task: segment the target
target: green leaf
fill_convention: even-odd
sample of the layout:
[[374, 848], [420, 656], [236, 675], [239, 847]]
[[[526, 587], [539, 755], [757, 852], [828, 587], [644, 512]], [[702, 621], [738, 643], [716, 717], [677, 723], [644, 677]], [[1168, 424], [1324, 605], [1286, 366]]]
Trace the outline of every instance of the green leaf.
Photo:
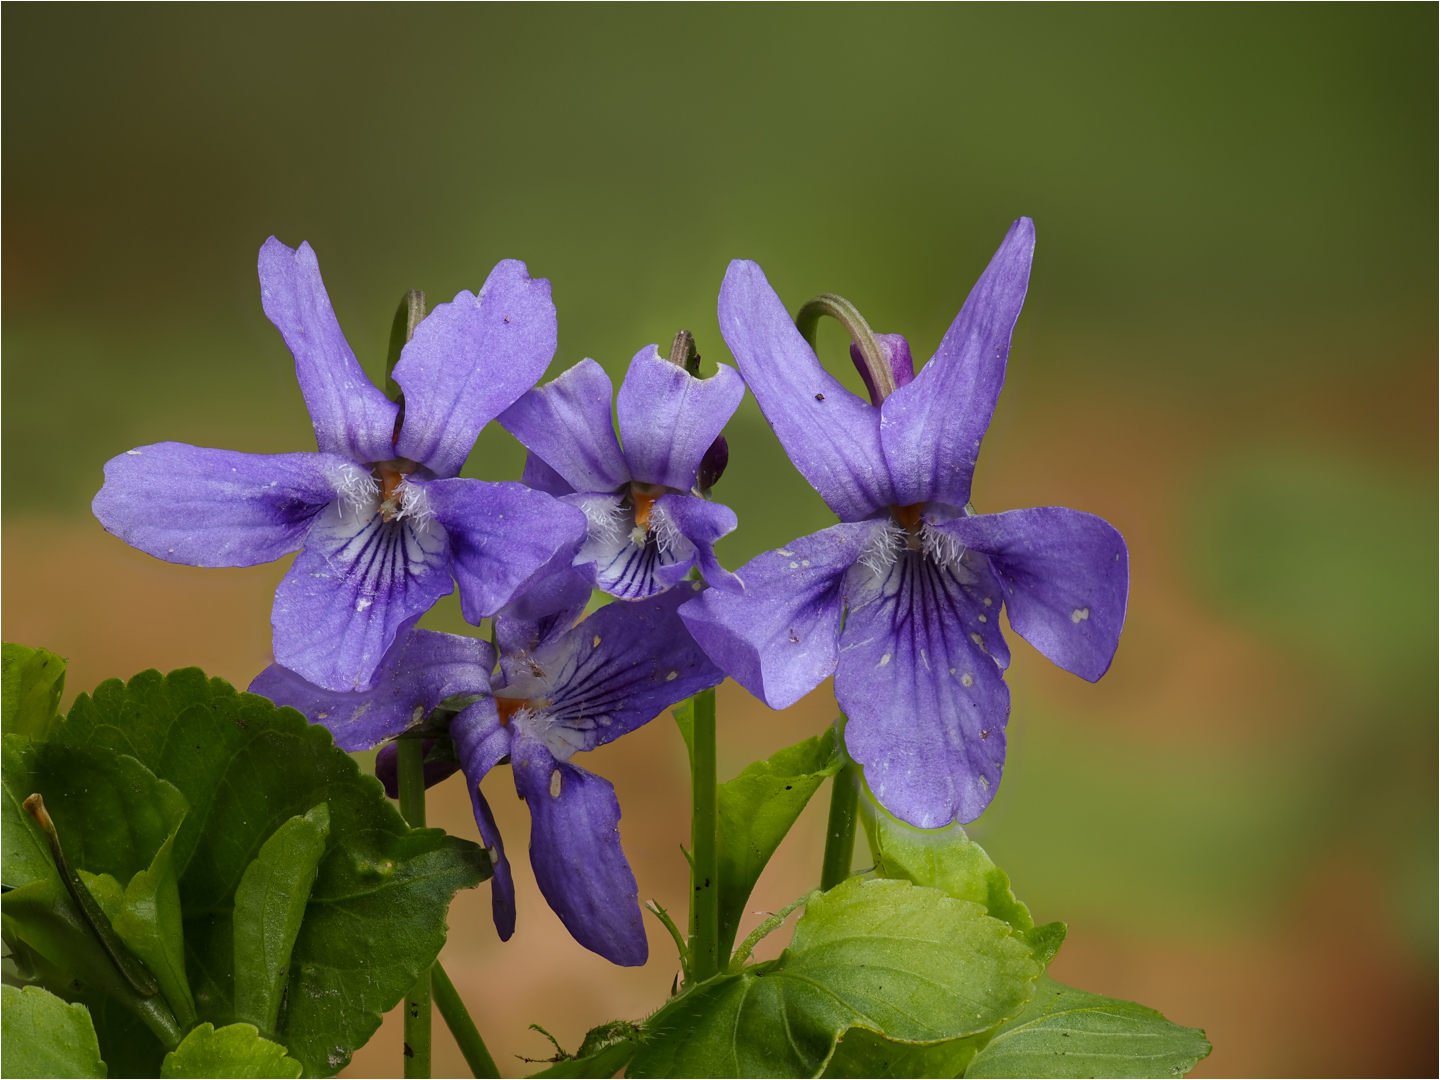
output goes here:
[[290, 818], [267, 840], [244, 874], [236, 891], [233, 926], [235, 991], [235, 1012], [240, 1019], [256, 1025], [262, 1033], [274, 1032], [291, 957], [329, 833], [329, 811], [323, 802], [304, 815]]
[[136, 874], [125, 888], [121, 909], [111, 919], [113, 928], [133, 953], [142, 960], [154, 976], [182, 1029], [188, 1030], [197, 1020], [197, 1011], [187, 977], [182, 910], [172, 856], [176, 833], [172, 832], [155, 856], [149, 868]]
[[98, 1040], [87, 1008], [80, 1004], [69, 1004], [39, 986], [16, 987], [6, 984], [0, 990], [3, 1009], [4, 1076], [9, 1077], [29, 1077], [102, 1078], [107, 1076], [106, 1066], [100, 1057]]
[[1169, 1077], [1187, 1074], [1212, 1049], [1201, 1031], [1174, 1024], [1155, 1011], [1136, 1004], [1076, 990], [1042, 976], [1034, 999], [1022, 1015], [1004, 1024], [968, 1067], [965, 1077]]
[[57, 718], [58, 705], [63, 692], [66, 660], [45, 650], [7, 642], [0, 646], [0, 732], [27, 736], [39, 741], [44, 739], [52, 722]]
[[975, 1055], [978, 1047], [989, 1036], [983, 1035], [934, 1043], [908, 1043], [891, 1040], [863, 1028], [853, 1028], [845, 1032], [822, 1076], [828, 1078], [880, 1078], [959, 1077]]
[[233, 908], [241, 880], [266, 843], [285, 822], [326, 802], [332, 828], [286, 973], [285, 1007], [275, 1032], [310, 1074], [330, 1075], [341, 1069], [436, 957], [446, 934], [445, 915], [454, 892], [488, 878], [490, 863], [479, 846], [434, 829], [410, 830], [375, 778], [361, 775], [355, 761], [336, 748], [325, 728], [308, 725], [302, 716], [189, 668], [164, 676], [149, 670], [124, 683], [112, 679], [77, 699], [56, 737], [73, 744], [103, 746], [134, 756], [185, 794], [193, 810], [176, 837], [173, 856], [184, 913], [190, 982], [201, 1019], [224, 1025], [235, 1020]]
[[729, 957], [749, 897], [766, 864], [820, 784], [843, 766], [835, 731], [829, 728], [823, 733], [777, 752], [771, 758], [751, 764], [741, 774], [718, 788], [720, 897], [719, 902], [721, 956]]
[[816, 1075], [829, 1060], [841, 1033], [861, 1026], [899, 1040], [925, 1043], [980, 1033], [1021, 1012], [1040, 970], [1027, 946], [1005, 924], [986, 915], [983, 907], [907, 881], [853, 878], [813, 900], [797, 926], [792, 944], [778, 960], [707, 981], [668, 1004], [646, 1024], [646, 1036], [627, 1072], [631, 1077], [693, 1075], [709, 1076]]
[[166, 1054], [160, 1073], [161, 1078], [288, 1078], [301, 1077], [302, 1063], [287, 1055], [283, 1046], [262, 1038], [256, 1028], [249, 1024], [235, 1024], [217, 1029], [205, 1022], [190, 1032], [176, 1050]]
[[590, 1030], [575, 1056], [562, 1058], [534, 1076], [552, 1078], [587, 1078], [591, 1080], [605, 1080], [613, 1076], [627, 1064], [636, 1051], [643, 1037], [642, 1026], [626, 1021], [614, 1021]]

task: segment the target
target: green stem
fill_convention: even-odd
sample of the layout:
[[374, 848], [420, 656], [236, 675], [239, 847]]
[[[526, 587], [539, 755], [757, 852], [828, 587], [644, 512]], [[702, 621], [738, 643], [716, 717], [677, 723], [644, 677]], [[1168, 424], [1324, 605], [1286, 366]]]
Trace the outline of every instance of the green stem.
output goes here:
[[822, 869], [821, 889], [828, 890], [843, 882], [851, 873], [855, 837], [858, 789], [852, 766], [847, 765], [833, 778], [831, 801]]
[[454, 985], [438, 960], [431, 968], [431, 985], [435, 1003], [461, 1050], [475, 1078], [498, 1078], [500, 1074], [496, 1065]]
[[[431, 1074], [431, 973], [429, 969], [422, 973], [404, 1000], [404, 1051], [403, 1074], [404, 1078], [429, 1078]], [[424, 748], [421, 739], [401, 738], [397, 744], [397, 765], [401, 812], [410, 828], [425, 828]]]
[[693, 981], [701, 982], [719, 973], [722, 967], [719, 955], [718, 807], [716, 766], [716, 709], [714, 688], [694, 696], [693, 754], [692, 759], [692, 939], [690, 948]]

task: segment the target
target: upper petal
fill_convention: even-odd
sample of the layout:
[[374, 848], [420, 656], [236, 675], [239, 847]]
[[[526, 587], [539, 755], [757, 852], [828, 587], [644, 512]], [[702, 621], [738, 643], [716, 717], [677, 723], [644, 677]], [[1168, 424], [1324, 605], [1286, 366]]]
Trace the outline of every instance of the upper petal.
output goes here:
[[580, 618], [592, 595], [591, 586], [572, 569], [566, 567], [528, 589], [495, 617], [495, 635], [497, 644], [504, 657], [526, 656], [564, 634]]
[[299, 549], [312, 519], [345, 488], [366, 483], [369, 477], [346, 458], [331, 454], [300, 453], [256, 455], [169, 442], [138, 447], [112, 459], [104, 465], [105, 483], [92, 502], [92, 511], [105, 529], [135, 547], [166, 561], [206, 567], [249, 566], [272, 561]]
[[317, 258], [307, 241], [294, 250], [271, 236], [261, 248], [258, 263], [264, 312], [280, 332], [295, 361], [296, 373], [313, 425], [320, 452], [341, 454], [359, 463], [393, 459], [392, 442], [398, 407], [366, 377], [339, 326], [320, 275]]
[[1065, 508], [1045, 507], [960, 518], [938, 527], [967, 547], [988, 554], [1004, 594], [1008, 617], [1012, 628], [1055, 664], [1094, 683], [1109, 669], [1126, 616], [1128, 593], [1128, 551], [1122, 535], [1101, 517]]
[[1008, 655], [997, 624], [1000, 596], [984, 558], [972, 554], [962, 559], [938, 561], [923, 552], [903, 550], [887, 565], [857, 566], [847, 584], [848, 613], [835, 680], [836, 697], [848, 720], [844, 737], [849, 754], [864, 767], [865, 780], [887, 810], [918, 828], [934, 828], [978, 817], [995, 793], [1003, 770], [1009, 695], [1000, 670]]
[[1035, 242], [1033, 221], [1022, 217], [1014, 223], [941, 342], [937, 352], [908, 385], [899, 387], [882, 404], [881, 440], [899, 506], [936, 499], [960, 507], [969, 501], [972, 476], [981, 444], [1003, 384], [1011, 337], [1025, 298]]
[[676, 613], [679, 606], [694, 596], [694, 590], [683, 585], [658, 596], [632, 603], [612, 603], [599, 609], [559, 638], [522, 657], [502, 657], [508, 681], [501, 696], [549, 701], [534, 722], [536, 730], [557, 729], [546, 736], [552, 752], [566, 758], [578, 750], [591, 750], [641, 726], [681, 700], [720, 683], [724, 676], [695, 642]]
[[447, 532], [453, 572], [459, 585], [463, 614], [468, 622], [478, 625], [482, 618], [492, 616], [533, 585], [568, 565], [586, 531], [585, 514], [550, 496], [516, 482], [493, 483], [470, 479], [445, 479], [423, 484], [431, 510]]
[[843, 602], [842, 585], [847, 571], [863, 557], [868, 543], [885, 526], [877, 521], [840, 524], [794, 541], [787, 548], [764, 553], [740, 568], [747, 592], [739, 596], [711, 589], [686, 605], [679, 614], [711, 659], [727, 674], [774, 709], [784, 709], [808, 693], [835, 670]]
[[634, 356], [618, 395], [616, 405], [625, 460], [632, 478], [688, 492], [695, 487], [700, 461], [738, 407], [745, 391], [745, 382], [734, 369], [722, 364], [715, 375], [702, 380], [661, 356], [655, 345], [649, 345]]
[[531, 812], [531, 865], [543, 895], [578, 943], [616, 964], [639, 966], [648, 959], [648, 944], [642, 922], [637, 886], [621, 846], [618, 826], [620, 811], [612, 784], [597, 775], [553, 758], [540, 741], [517, 736], [511, 758], [517, 791], [525, 800]]
[[611, 413], [612, 383], [600, 365], [587, 357], [547, 384], [529, 390], [499, 417], [499, 424], [579, 492], [612, 492], [631, 478], [617, 440]]
[[449, 696], [462, 693], [489, 693], [495, 654], [489, 643], [471, 637], [411, 628], [401, 633], [383, 660], [370, 690], [355, 692], [329, 691], [278, 665], [271, 665], [253, 680], [248, 691], [268, 698], [278, 705], [296, 708], [312, 723], [323, 725], [333, 734], [336, 745], [347, 751], [366, 750], [409, 729]]
[[461, 290], [452, 302], [439, 304], [416, 328], [412, 339], [404, 348], [392, 375], [404, 392], [405, 414], [395, 451], [427, 466], [440, 478], [458, 474], [482, 428], [535, 384], [553, 358], [557, 341], [557, 320], [548, 279], [531, 279], [523, 262], [503, 259], [492, 271], [477, 295]]
[[756, 262], [735, 259], [729, 266], [720, 293], [718, 311], [721, 330], [745, 380], [792, 462], [841, 520], [854, 521], [896, 501], [881, 445], [880, 410], [852, 394], [824, 369]]
[[316, 518], [305, 540], [306, 546], [277, 589], [272, 617], [275, 662], [319, 686], [338, 691], [365, 691], [373, 685], [378, 667], [404, 625], [413, 621], [453, 590], [445, 531], [432, 519], [417, 516], [385, 522], [379, 511], [338, 499]]

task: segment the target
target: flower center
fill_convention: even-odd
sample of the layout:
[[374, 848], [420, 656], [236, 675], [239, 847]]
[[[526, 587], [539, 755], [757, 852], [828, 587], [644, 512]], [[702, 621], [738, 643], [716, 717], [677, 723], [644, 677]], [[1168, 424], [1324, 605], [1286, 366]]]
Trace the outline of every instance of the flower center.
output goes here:
[[527, 713], [541, 710], [551, 704], [548, 700], [542, 698], [538, 699], [529, 699], [521, 697], [504, 697], [496, 695], [494, 699], [502, 726], [509, 726], [521, 712]]
[[380, 510], [384, 521], [390, 522], [400, 515], [403, 507], [403, 496], [402, 487], [406, 477], [416, 470], [418, 464], [405, 458], [399, 458], [375, 464], [373, 475], [380, 483]]
[[906, 546], [911, 550], [921, 550], [923, 546], [922, 532], [925, 503], [916, 503], [903, 506], [891, 506], [891, 514], [895, 521], [905, 532]]
[[632, 481], [628, 486], [628, 499], [633, 511], [634, 526], [631, 533], [631, 540], [638, 546], [644, 546], [652, 527], [652, 512], [655, 501], [660, 497], [672, 491], [662, 485]]

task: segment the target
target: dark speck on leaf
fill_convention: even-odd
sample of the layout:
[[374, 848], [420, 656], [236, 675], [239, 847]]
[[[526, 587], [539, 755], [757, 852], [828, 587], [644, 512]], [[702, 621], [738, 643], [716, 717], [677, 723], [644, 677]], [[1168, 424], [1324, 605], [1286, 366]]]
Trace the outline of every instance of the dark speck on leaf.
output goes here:
[[824, 397], [823, 393], [817, 393], [815, 396], [815, 400], [819, 402], [824, 402]]

